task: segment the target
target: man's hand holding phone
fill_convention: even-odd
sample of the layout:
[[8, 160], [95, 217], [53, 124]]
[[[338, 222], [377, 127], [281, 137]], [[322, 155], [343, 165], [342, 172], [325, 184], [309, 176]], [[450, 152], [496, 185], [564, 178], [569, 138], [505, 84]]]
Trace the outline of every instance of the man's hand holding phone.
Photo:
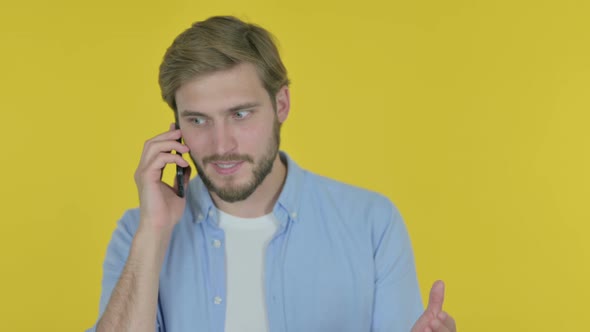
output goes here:
[[[164, 167], [168, 164], [174, 164], [185, 169], [183, 188], [187, 185], [190, 177], [191, 169], [188, 162], [182, 158], [180, 154], [187, 153], [190, 149], [180, 142], [181, 138], [181, 131], [175, 128], [175, 124], [171, 124], [169, 130], [146, 141], [143, 150], [140, 162], [134, 176], [137, 185], [140, 203], [140, 211], [141, 227], [147, 227], [154, 231], [171, 230], [182, 216], [187, 199], [178, 195], [178, 177], [175, 176], [175, 182], [173, 187], [161, 181]], [[178, 154], [172, 153], [174, 149]]]
[[155, 329], [159, 276], [174, 226], [178, 223], [185, 209], [186, 199], [178, 194], [177, 177], [172, 187], [162, 181], [162, 172], [167, 164], [174, 164], [183, 168], [185, 187], [190, 177], [191, 169], [188, 162], [179, 154], [172, 153], [173, 149], [179, 153], [187, 153], [189, 148], [178, 141], [181, 137], [181, 131], [175, 128], [175, 124], [171, 124], [169, 130], [145, 142], [140, 162], [134, 176], [138, 189], [140, 204], [140, 224], [134, 236], [127, 261], [103, 315], [97, 324], [96, 331], [118, 331], [122, 330], [151, 331]]

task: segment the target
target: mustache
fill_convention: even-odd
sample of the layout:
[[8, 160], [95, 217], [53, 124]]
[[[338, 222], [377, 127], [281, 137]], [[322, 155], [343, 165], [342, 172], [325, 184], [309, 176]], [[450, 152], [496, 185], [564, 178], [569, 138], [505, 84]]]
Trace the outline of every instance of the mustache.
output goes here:
[[217, 162], [238, 161], [246, 161], [251, 163], [255, 163], [252, 157], [248, 155], [233, 154], [221, 155], [216, 154], [214, 155], [208, 156], [204, 158], [203, 159], [203, 164], [205, 164], [213, 162]]

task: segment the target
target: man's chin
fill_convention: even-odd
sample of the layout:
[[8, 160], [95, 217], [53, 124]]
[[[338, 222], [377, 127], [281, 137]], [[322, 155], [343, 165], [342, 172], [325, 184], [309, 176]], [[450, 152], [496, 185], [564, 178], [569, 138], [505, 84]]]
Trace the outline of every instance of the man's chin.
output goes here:
[[[247, 199], [253, 192], [255, 188], [253, 190], [251, 183], [246, 182], [242, 183], [236, 183], [233, 179], [226, 181], [215, 179], [207, 178], [211, 181], [207, 187], [210, 192], [215, 193], [217, 197], [226, 202], [231, 203], [241, 201]], [[227, 183], [231, 181], [231, 184]]]
[[250, 197], [253, 191], [248, 188], [243, 189], [243, 188], [238, 189], [234, 188], [224, 188], [221, 190], [214, 190], [215, 194], [222, 200], [228, 203], [233, 203], [243, 201]]

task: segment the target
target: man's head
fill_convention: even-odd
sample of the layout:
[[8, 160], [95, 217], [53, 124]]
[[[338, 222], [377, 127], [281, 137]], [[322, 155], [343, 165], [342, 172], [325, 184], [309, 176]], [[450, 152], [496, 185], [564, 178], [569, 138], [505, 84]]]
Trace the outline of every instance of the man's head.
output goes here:
[[280, 126], [286, 120], [289, 110], [289, 97], [287, 73], [270, 35], [266, 30], [231, 17], [215, 17], [197, 23], [177, 37], [168, 50], [160, 67], [160, 85], [164, 99], [174, 111], [179, 120], [185, 143], [190, 149], [190, 154], [201, 178], [210, 191], [226, 202], [234, 202], [246, 199], [260, 186], [271, 171], [276, 160], [280, 142]]
[[193, 78], [228, 69], [242, 63], [250, 63], [254, 65], [265, 89], [272, 100], [281, 87], [290, 85], [286, 69], [281, 60], [272, 35], [264, 29], [256, 25], [244, 22], [234, 17], [228, 16], [216, 16], [203, 21], [194, 23], [191, 27], [179, 35], [168, 49], [160, 66], [159, 81], [162, 97], [173, 110], [177, 112], [175, 93], [182, 85]]

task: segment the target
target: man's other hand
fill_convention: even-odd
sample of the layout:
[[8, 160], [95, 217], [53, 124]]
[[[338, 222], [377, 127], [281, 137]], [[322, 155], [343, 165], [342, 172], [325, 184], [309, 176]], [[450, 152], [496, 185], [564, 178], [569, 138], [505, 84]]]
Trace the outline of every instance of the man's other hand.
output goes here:
[[428, 305], [425, 311], [422, 315], [416, 322], [411, 331], [412, 332], [456, 332], [456, 327], [455, 320], [448, 314], [442, 310], [444, 298], [444, 283], [439, 280], [434, 283], [430, 292]]

